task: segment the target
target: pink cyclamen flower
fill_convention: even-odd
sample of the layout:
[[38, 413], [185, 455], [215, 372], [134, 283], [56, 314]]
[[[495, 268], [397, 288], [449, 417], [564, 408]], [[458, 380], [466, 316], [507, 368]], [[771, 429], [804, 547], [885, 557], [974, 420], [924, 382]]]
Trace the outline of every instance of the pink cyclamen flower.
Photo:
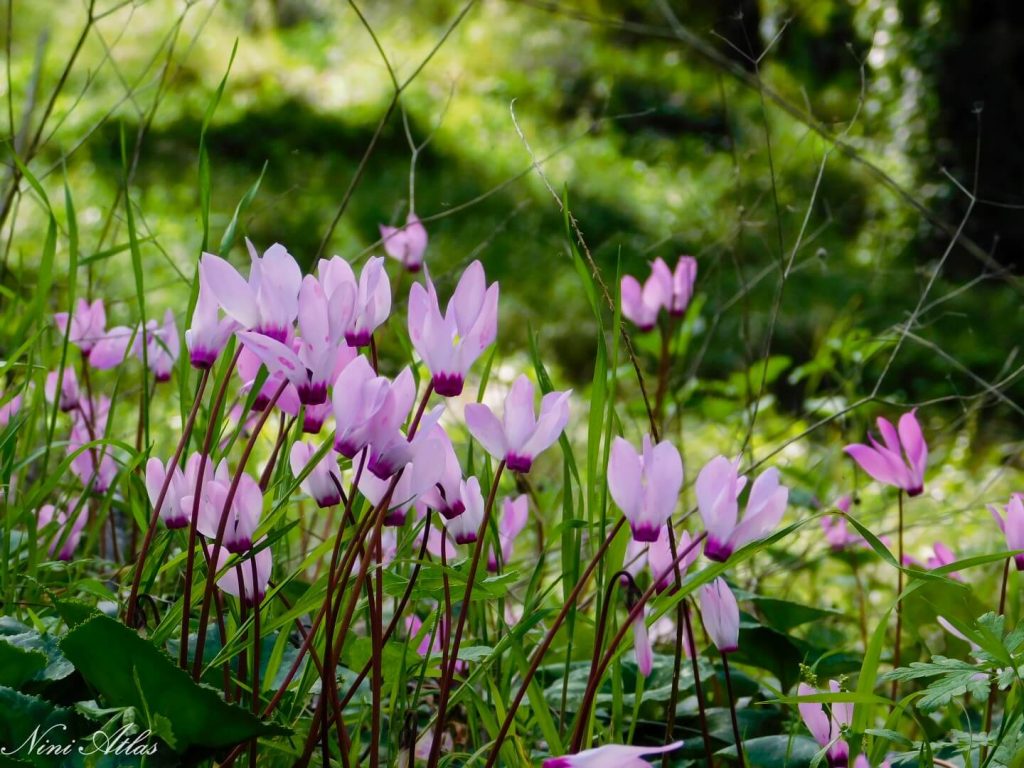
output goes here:
[[[999, 510], [998, 505], [989, 505], [989, 510], [1004, 534], [1008, 550], [1024, 550], [1024, 495], [1017, 493], [1013, 493], [1005, 507], [1005, 517]], [[1015, 554], [1013, 558], [1017, 570], [1024, 570], [1024, 554]]]
[[78, 408], [80, 396], [80, 392], [76, 375], [74, 369], [66, 366], [58, 387], [58, 376], [61, 372], [57, 369], [48, 373], [44, 387], [44, 393], [48, 402], [56, 402], [59, 398], [59, 409], [64, 412], [69, 412]]
[[56, 531], [49, 543], [48, 555], [63, 561], [70, 561], [81, 539], [87, 516], [85, 506], [80, 504], [78, 509], [72, 512], [74, 519], [69, 522], [67, 513], [62, 510], [57, 510], [53, 505], [47, 504], [39, 509], [37, 515], [37, 530], [41, 530], [52, 522], [56, 522]]
[[[69, 341], [79, 347], [85, 358], [88, 359], [95, 344], [106, 335], [106, 318], [104, 305], [102, 299], [96, 299], [91, 304], [82, 299], [78, 299], [74, 312], [70, 315], [66, 312], [59, 312], [54, 315], [55, 326], [63, 334], [67, 334]], [[70, 318], [70, 329], [68, 326]]]
[[911, 497], [919, 495], [923, 490], [924, 475], [928, 457], [928, 448], [916, 417], [916, 408], [899, 418], [898, 428], [880, 416], [876, 422], [883, 441], [880, 445], [872, 434], [868, 435], [870, 445], [852, 444], [845, 447], [844, 451], [854, 459], [861, 468], [877, 481], [902, 489]]
[[[420, 618], [414, 614], [405, 617], [405, 626], [410, 639], [415, 640], [418, 635], [421, 639], [417, 648], [417, 653], [424, 658], [434, 655], [439, 655], [443, 653], [443, 649], [448, 643], [450, 633], [448, 623], [442, 618], [438, 619], [439, 624], [427, 629]], [[455, 667], [456, 672], [463, 672], [468, 668], [466, 661], [458, 660]]]
[[433, 282], [426, 276], [426, 288], [417, 282], [411, 288], [408, 301], [408, 326], [411, 343], [431, 373], [434, 390], [441, 396], [457, 396], [462, 392], [466, 375], [473, 363], [494, 340], [497, 332], [498, 282], [487, 286], [483, 265], [475, 260], [465, 270], [443, 314]]
[[[227, 593], [242, 598], [249, 607], [259, 604], [265, 596], [272, 570], [272, 555], [269, 546], [265, 546], [266, 536], [253, 544], [252, 549], [259, 549], [250, 557], [244, 557], [233, 567], [227, 569], [217, 582], [218, 586]], [[222, 548], [218, 555], [217, 572], [221, 571], [227, 564], [232, 554]], [[242, 589], [239, 589], [239, 570], [241, 574]], [[253, 572], [255, 562], [255, 575]]]
[[[950, 564], [956, 562], [957, 558], [954, 552], [942, 542], [935, 542], [933, 545], [933, 555], [927, 558], [925, 562], [925, 567], [930, 570], [936, 569]], [[951, 578], [957, 580], [963, 580], [958, 572], [949, 572], [947, 575]]]
[[735, 550], [752, 541], [762, 538], [778, 525], [785, 511], [788, 500], [788, 489], [780, 485], [778, 469], [768, 468], [756, 479], [750, 490], [743, 520], [738, 519], [738, 498], [746, 483], [746, 477], [738, 475], [738, 460], [734, 463], [719, 455], [703, 467], [696, 480], [696, 492], [699, 510], [708, 534], [704, 552], [709, 559], [725, 562]]
[[714, 582], [700, 586], [699, 596], [704, 624], [708, 634], [721, 653], [730, 653], [738, 650], [739, 610], [736, 599], [725, 580], [718, 577]]
[[637, 452], [624, 438], [616, 437], [611, 448], [607, 474], [609, 489], [613, 498], [629, 522], [634, 540], [654, 543], [675, 509], [683, 480], [683, 468], [679, 452], [671, 443], [664, 441], [654, 445], [649, 436], [644, 435], [641, 452]]
[[302, 282], [302, 273], [294, 259], [282, 245], [274, 244], [260, 256], [250, 242], [246, 240], [251, 260], [249, 279], [245, 279], [225, 260], [213, 254], [203, 253], [198, 267], [216, 301], [227, 315], [239, 323], [243, 329], [256, 331], [283, 343], [289, 339], [292, 327], [299, 310], [299, 293]]
[[[231, 483], [214, 481], [204, 486], [197, 530], [207, 537], [215, 540], [219, 529], [222, 515], [227, 514], [227, 521], [221, 546], [231, 553], [236, 554], [244, 553], [253, 547], [253, 537], [261, 516], [263, 503], [263, 494], [257, 482], [245, 472], [240, 477], [238, 486], [230, 507], [225, 509]], [[184, 504], [191, 510], [192, 497], [188, 496]]]
[[71, 460], [71, 470], [85, 487], [99, 494], [106, 493], [117, 474], [117, 467], [110, 453], [110, 447], [106, 445], [84, 447], [96, 440], [104, 439], [111, 400], [105, 396], [101, 396], [97, 404], [91, 404], [86, 400], [80, 400], [79, 409], [73, 412], [73, 421], [67, 448], [68, 455], [78, 454]]
[[505, 400], [503, 420], [499, 421], [488, 406], [480, 403], [468, 404], [465, 408], [466, 425], [473, 437], [496, 459], [503, 460], [512, 472], [528, 473], [535, 457], [555, 442], [563, 431], [568, 421], [571, 390], [550, 392], [542, 397], [539, 419], [534, 414], [534, 384], [524, 375], [520, 375], [513, 384]]
[[439, 427], [434, 427], [436, 432], [443, 446], [442, 468], [439, 480], [435, 486], [423, 494], [422, 499], [428, 507], [437, 511], [447, 519], [452, 519], [462, 514], [465, 508], [461, 493], [463, 485], [463, 473], [453, 445], [445, 432]]
[[634, 651], [638, 672], [645, 677], [649, 676], [653, 668], [653, 649], [646, 622], [647, 611], [646, 605], [632, 621], [632, 630], [634, 641]]
[[[805, 724], [819, 746], [828, 748], [827, 753], [828, 764], [834, 768], [844, 767], [848, 764], [849, 750], [847, 743], [841, 739], [841, 730], [852, 722], [853, 712], [853, 704], [836, 702], [830, 704], [828, 711], [825, 704], [816, 702], [806, 702], [798, 704], [798, 709]], [[802, 682], [798, 687], [798, 696], [808, 696], [818, 694], [817, 690]], [[837, 681], [829, 680], [829, 690], [833, 693], [840, 693], [840, 687]]]
[[661, 310], [667, 306], [672, 296], [672, 273], [659, 257], [652, 265], [652, 272], [642, 286], [635, 277], [628, 275], [622, 278], [620, 293], [622, 315], [635, 324], [642, 333], [654, 329]]
[[416, 273], [421, 269], [428, 240], [427, 232], [419, 219], [414, 212], [410, 211], [404, 226], [399, 228], [383, 225], [379, 226], [384, 249], [388, 256], [400, 262], [409, 272]]
[[[502, 505], [502, 513], [498, 526], [498, 535], [500, 546], [501, 562], [506, 565], [512, 557], [515, 540], [528, 522], [529, 499], [525, 493], [514, 499], [508, 496], [504, 499]], [[496, 573], [499, 564], [496, 553], [492, 548], [488, 556], [488, 570]]]
[[210, 284], [207, 270], [198, 269], [199, 289], [190, 327], [185, 331], [185, 341], [190, 354], [191, 365], [198, 369], [208, 369], [212, 366], [234, 332], [239, 326], [237, 321], [228, 315], [221, 317], [220, 306]]
[[139, 349], [139, 334], [138, 329], [122, 325], [114, 327], [106, 331], [104, 335], [96, 340], [88, 357], [89, 366], [101, 370], [111, 369], [121, 364], [126, 358], [130, 351], [134, 352]]
[[146, 330], [144, 334], [137, 334], [133, 351], [139, 359], [143, 360], [142, 343], [141, 337], [145, 337], [146, 353], [145, 357], [148, 367], [152, 371], [157, 382], [165, 382], [171, 378], [171, 373], [180, 353], [180, 342], [173, 313], [169, 308], [165, 314], [163, 325], [159, 326], [155, 320], [148, 321]]
[[[441, 443], [433, 433], [430, 437], [416, 443], [411, 459], [404, 467], [400, 478], [391, 493], [384, 521], [385, 525], [398, 527], [405, 524], [409, 512], [420, 498], [432, 488], [439, 480], [443, 465]], [[381, 504], [393, 482], [388, 478], [383, 479], [370, 472], [365, 471], [360, 475], [358, 486], [363, 495], [375, 506]]]
[[335, 449], [347, 458], [353, 458], [369, 444], [371, 440], [381, 441], [398, 431], [412, 405], [415, 395], [415, 385], [410, 368], [403, 369], [392, 381], [385, 377], [376, 375], [365, 357], [359, 356], [343, 369], [335, 381], [333, 388], [333, 410], [336, 422]]
[[[335, 456], [329, 450], [313, 467], [311, 471], [300, 483], [302, 490], [314, 499], [320, 508], [327, 508], [339, 504], [341, 500], [342, 473]], [[293, 473], [297, 478], [313, 459], [318, 450], [314, 444], [296, 441], [292, 446], [290, 454], [290, 465]]]
[[477, 541], [479, 527], [484, 520], [485, 503], [478, 479], [474, 477], [469, 477], [462, 484], [461, 494], [464, 505], [464, 511], [459, 515], [453, 518], [445, 520], [444, 525], [457, 544], [468, 544]]
[[349, 263], [337, 255], [329, 260], [320, 260], [318, 268], [319, 279], [329, 300], [339, 291], [343, 291], [353, 305], [341, 330], [348, 345], [352, 347], [367, 347], [375, 330], [388, 318], [391, 308], [391, 286], [381, 257], [370, 258], [363, 267], [358, 282]]
[[12, 417], [16, 415], [21, 409], [23, 402], [23, 394], [17, 394], [7, 401], [0, 405], [0, 427], [6, 427], [10, 421]]
[[669, 283], [670, 291], [666, 307], [671, 315], [678, 317], [685, 315], [687, 309], [692, 299], [694, 285], [697, 273], [697, 262], [692, 256], [679, 256], [675, 270], [671, 274]]
[[[307, 405], [319, 405], [327, 400], [328, 389], [338, 364], [341, 327], [345, 321], [340, 316], [344, 312], [329, 309], [328, 299], [320, 283], [313, 276], [308, 276], [302, 281], [299, 297], [298, 320], [302, 338], [296, 341], [297, 352], [291, 343], [285, 343], [265, 334], [251, 331], [237, 331], [238, 339], [260, 359], [270, 372], [282, 374], [296, 389], [300, 402]], [[335, 292], [329, 303], [347, 307], [346, 314], [351, 312], [352, 287]], [[347, 352], [348, 360], [353, 353]]]
[[[190, 523], [191, 507], [186, 508], [182, 503], [183, 499], [192, 495], [194, 485], [189, 485], [181, 468], [169, 460], [166, 465], [154, 456], [147, 461], [145, 476], [145, 483], [150, 502], [155, 507], [160, 499], [160, 495], [169, 471], [172, 475], [158, 513], [168, 529], [186, 528]], [[193, 455], [198, 458], [198, 454]]]
[[607, 745], [582, 751], [576, 754], [546, 759], [542, 764], [542, 768], [649, 768], [650, 764], [641, 758], [648, 755], [660, 754], [673, 751], [683, 746], [682, 740], [660, 747], [642, 747], [622, 745]]

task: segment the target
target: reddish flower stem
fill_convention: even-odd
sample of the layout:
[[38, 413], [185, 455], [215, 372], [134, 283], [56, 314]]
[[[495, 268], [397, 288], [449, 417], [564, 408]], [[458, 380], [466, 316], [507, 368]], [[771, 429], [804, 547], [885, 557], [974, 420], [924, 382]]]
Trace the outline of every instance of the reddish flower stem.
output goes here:
[[283, 380], [260, 417], [246, 445], [226, 496], [224, 506], [221, 511], [218, 529], [214, 540], [210, 568], [207, 575], [197, 634], [195, 657], [193, 665], [193, 676], [197, 681], [201, 674], [206, 632], [213, 592], [215, 588], [217, 564], [227, 526], [230, 510], [237, 492], [242, 474], [261, 431], [274, 406], [288, 384]]
[[505, 468], [505, 462], [503, 459], [498, 465], [491, 485], [482, 520], [478, 529], [474, 550], [458, 620], [452, 641], [452, 646], [447, 666], [442, 674], [437, 717], [434, 736], [427, 768], [435, 768], [440, 757], [440, 750], [450, 694], [455, 675], [461, 639], [471, 605], [471, 599], [476, 574], [484, 547], [488, 527], [501, 477]]
[[[169, 488], [173, 473], [167, 472], [152, 512], [136, 562], [131, 589], [125, 613], [125, 623], [130, 627], [134, 626], [135, 613], [143, 571], [159, 519], [159, 513]], [[203, 393], [208, 382], [210, 371], [206, 368], [201, 376], [193, 405], [174, 453], [171, 464], [172, 468], [177, 465], [193, 429], [201, 403]]]
[[578, 600], [583, 590], [614, 539], [625, 523], [625, 517], [620, 517], [608, 534], [580, 577], [534, 654], [527, 672], [522, 681], [519, 688], [510, 705], [488, 756], [485, 768], [493, 768], [497, 760], [500, 748], [510, 728], [517, 710], [520, 705], [558, 630], [564, 622], [571, 608]]
[[740, 768], [744, 768], [745, 764], [744, 755], [741, 736], [736, 708], [736, 702], [732, 687], [730, 670], [727, 659], [728, 653], [722, 651], [721, 656], [726, 687], [729, 700], [731, 719], [738, 761]]
[[[229, 364], [214, 401], [202, 448], [196, 477], [192, 510], [190, 516], [183, 596], [181, 639], [179, 658], [179, 664], [184, 669], [188, 669], [188, 643], [191, 608], [192, 589], [194, 578], [195, 556], [199, 511], [202, 498], [201, 490], [203, 486], [206, 467], [210, 459], [217, 417], [223, 406], [229, 382], [243, 348], [239, 345]], [[209, 568], [209, 553], [204, 540], [203, 547]], [[206, 369], [207, 375], [210, 369]]]
[[621, 625], [610, 643], [597, 668], [591, 670], [590, 678], [577, 717], [577, 722], [572, 742], [571, 752], [576, 753], [580, 751], [591, 707], [601, 680], [613, 658], [617, 647], [631, 627], [633, 622], [642, 612], [647, 602], [655, 592], [657, 583], [671, 574], [673, 568], [705, 539], [707, 534], [705, 530], [692, 540], [689, 545], [676, 556], [669, 568], [663, 573], [656, 575], [651, 584], [643, 593], [630, 610], [627, 618]]

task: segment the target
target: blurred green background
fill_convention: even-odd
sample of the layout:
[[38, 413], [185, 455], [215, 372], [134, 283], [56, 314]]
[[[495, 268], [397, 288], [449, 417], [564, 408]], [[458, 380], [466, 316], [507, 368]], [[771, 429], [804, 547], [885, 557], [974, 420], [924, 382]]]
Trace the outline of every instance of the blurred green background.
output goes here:
[[[904, 402], [944, 401], [952, 425], [983, 411], [987, 434], [1019, 419], [1017, 343], [1022, 288], [1014, 276], [1024, 235], [1020, 211], [990, 204], [1021, 202], [1023, 98], [1015, 73], [1024, 23], [1012, 4], [945, 1], [770, 0], [611, 2], [524, 0], [377, 2], [356, 6], [327, 0], [96, 1], [87, 27], [88, 3], [78, 0], [9, 0], [5, 8], [6, 194], [15, 147], [55, 201], [62, 201], [64, 176], [73, 195], [91, 292], [110, 299], [112, 322], [134, 322], [133, 289], [121, 191], [126, 178], [142, 231], [150, 314], [173, 308], [185, 326], [185, 291], [202, 243], [199, 146], [203, 120], [238, 48], [205, 138], [210, 161], [210, 240], [214, 249], [239, 200], [267, 169], [239, 228], [261, 248], [281, 240], [305, 266], [312, 263], [369, 146], [365, 169], [325, 250], [356, 259], [376, 250], [377, 224], [402, 221], [410, 204], [411, 139], [418, 147], [414, 206], [431, 233], [427, 264], [442, 283], [473, 257], [502, 282], [502, 352], [524, 351], [532, 328], [550, 365], [570, 384], [584, 389], [592, 372], [596, 327], [568, 253], [560, 207], [531, 163], [531, 150], [554, 193], [564, 193], [605, 280], [614, 289], [616, 269], [642, 276], [653, 257], [697, 256], [702, 302], [686, 364], [673, 371], [671, 387], [679, 404], [713, 404], [721, 396], [751, 400], [760, 387], [760, 361], [770, 356], [769, 391], [788, 410], [826, 417], [857, 396], [871, 394]], [[32, 295], [45, 226], [44, 213], [30, 192], [15, 197], [3, 226], [2, 303], [11, 306]], [[36, 144], [34, 132], [79, 40], [80, 47]], [[405, 88], [391, 113], [392, 83], [367, 24]], [[956, 246], [948, 247], [970, 204], [979, 147], [978, 197]], [[18, 313], [5, 312], [0, 346], [9, 351]], [[641, 338], [641, 363], [652, 367], [658, 341]], [[245, 257], [239, 240], [230, 256], [240, 265]]]

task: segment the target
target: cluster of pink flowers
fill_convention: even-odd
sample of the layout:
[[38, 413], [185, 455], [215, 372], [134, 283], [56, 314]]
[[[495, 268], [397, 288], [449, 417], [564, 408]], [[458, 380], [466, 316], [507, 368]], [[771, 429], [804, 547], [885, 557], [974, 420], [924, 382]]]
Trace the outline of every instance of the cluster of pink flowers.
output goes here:
[[[445, 405], [424, 409], [431, 392], [445, 398], [460, 395], [470, 368], [497, 336], [498, 284], [487, 284], [483, 266], [476, 260], [463, 272], [445, 309], [429, 276], [411, 286], [407, 327], [414, 349], [431, 376], [431, 386], [418, 400], [413, 369], [406, 367], [390, 378], [378, 372], [370, 356], [374, 334], [391, 314], [392, 289], [382, 258], [369, 258], [358, 275], [347, 261], [337, 256], [319, 262], [316, 275], [305, 275], [283, 245], [275, 244], [261, 254], [248, 242], [250, 263], [248, 278], [215, 254], [204, 253], [199, 263], [199, 292], [191, 324], [185, 335], [191, 364], [200, 371], [211, 367], [234, 336], [241, 345], [236, 365], [243, 393], [250, 393], [256, 411], [275, 407], [292, 416], [304, 415], [303, 431], [317, 435], [333, 417], [334, 452], [319, 452], [315, 444], [294, 442], [288, 460], [304, 491], [323, 509], [343, 500], [343, 471], [338, 459], [347, 459], [358, 490], [373, 504], [387, 503], [384, 525], [403, 526], [415, 506], [420, 520], [427, 508], [438, 511], [448, 533], [424, 532], [430, 542], [452, 538], [456, 545], [474, 543], [485, 509], [479, 479], [464, 475], [448, 432], [439, 424]], [[146, 481], [154, 507], [167, 486], [160, 514], [168, 528], [188, 527], [195, 507], [198, 532], [214, 541], [223, 528], [221, 544], [231, 555], [255, 550], [259, 582], [252, 586], [248, 568], [241, 568], [242, 594], [250, 601], [262, 599], [271, 569], [270, 549], [253, 540], [263, 504], [259, 483], [244, 472], [237, 473], [238, 490], [227, 503], [232, 476], [222, 461], [197, 489], [198, 455], [192, 455], [181, 470], [150, 458]], [[515, 472], [529, 472], [534, 459], [557, 439], [569, 420], [569, 392], [546, 393], [537, 413], [533, 383], [522, 375], [510, 387], [501, 420], [485, 404], [467, 404], [464, 415], [468, 430], [493, 457]], [[383, 231], [387, 250], [395, 256], [400, 241], [403, 264], [412, 271], [419, 270], [426, 237], [414, 216], [404, 230]], [[510, 559], [512, 543], [527, 519], [526, 497], [506, 501], [500, 525], [500, 557]], [[230, 570], [219, 582], [228, 592], [238, 593], [236, 574]], [[491, 567], [497, 567], [497, 552], [490, 553]]]
[[697, 272], [697, 262], [692, 256], [680, 256], [674, 271], [659, 257], [653, 261], [650, 277], [641, 285], [635, 277], [628, 275], [621, 279], [621, 302], [622, 314], [642, 331], [651, 331], [657, 324], [660, 313], [664, 310], [672, 317], [683, 317], [692, 299]]

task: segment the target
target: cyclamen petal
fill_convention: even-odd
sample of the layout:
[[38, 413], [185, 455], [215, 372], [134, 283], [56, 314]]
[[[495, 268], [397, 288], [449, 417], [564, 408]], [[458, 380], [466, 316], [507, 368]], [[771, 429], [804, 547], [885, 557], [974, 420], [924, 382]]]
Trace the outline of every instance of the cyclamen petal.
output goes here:
[[928, 449], [914, 409], [900, 417], [898, 429], [882, 417], [876, 421], [883, 441], [880, 445], [872, 436], [868, 435], [870, 445], [852, 444], [845, 447], [844, 451], [854, 459], [862, 469], [876, 481], [896, 487], [907, 492], [910, 497], [918, 495], [923, 492], [924, 478], [928, 455]]
[[505, 461], [508, 469], [514, 472], [525, 473], [529, 471], [536, 456], [556, 441], [568, 422], [570, 391], [549, 393], [542, 398], [539, 416], [534, 422], [532, 396], [533, 388], [527, 377], [521, 374], [514, 383], [505, 401], [504, 419], [499, 422], [489, 407], [483, 404], [468, 404], [465, 409], [465, 418], [468, 429], [475, 439], [496, 459]]
[[737, 601], [724, 579], [720, 578], [699, 588], [699, 596], [704, 624], [708, 634], [721, 653], [729, 653], [738, 650], [739, 613]]
[[634, 539], [644, 542], [655, 542], [674, 510], [683, 481], [683, 468], [679, 453], [671, 443], [663, 442], [652, 446], [649, 436], [644, 436], [642, 454], [637, 452], [623, 438], [616, 438], [611, 449], [608, 470], [609, 488], [613, 498], [629, 521]]
[[[249, 607], [259, 604], [265, 596], [272, 570], [272, 555], [269, 546], [262, 546], [266, 541], [265, 536], [253, 545], [254, 549], [261, 547], [252, 557], [242, 557], [235, 567], [227, 569], [216, 583], [222, 590], [236, 597], [241, 597]], [[218, 558], [217, 571], [222, 570], [232, 555], [226, 549], [221, 549]], [[239, 571], [241, 575], [241, 590], [239, 586]]]
[[788, 501], [788, 489], [778, 483], [778, 470], [770, 467], [756, 479], [750, 493], [742, 521], [738, 521], [738, 497], [746, 483], [746, 477], [738, 474], [737, 463], [728, 461], [725, 457], [719, 456], [711, 460], [699, 473], [696, 484], [698, 506], [708, 534], [704, 550], [709, 559], [724, 562], [740, 547], [766, 536], [777, 526], [785, 512]]
[[410, 272], [416, 273], [421, 269], [428, 240], [427, 233], [423, 225], [414, 212], [410, 211], [407, 217], [406, 223], [401, 229], [384, 225], [379, 227], [384, 249], [388, 256], [398, 261]]
[[[319, 507], [326, 508], [339, 504], [341, 500], [342, 473], [332, 452], [327, 452], [313, 467], [309, 474], [302, 480], [300, 487], [317, 502]], [[289, 459], [293, 474], [298, 477], [313, 459], [318, 451], [317, 447], [309, 443], [295, 442], [292, 447]]]
[[447, 397], [461, 394], [466, 376], [473, 363], [495, 339], [497, 330], [498, 283], [493, 283], [487, 288], [483, 265], [475, 260], [464, 272], [443, 314], [432, 281], [426, 276], [426, 287], [416, 283], [410, 291], [408, 321], [409, 335], [415, 350], [431, 372], [434, 389], [439, 395]]
[[683, 746], [682, 740], [660, 747], [641, 747], [622, 745], [608, 745], [582, 751], [572, 755], [550, 758], [543, 762], [542, 768], [646, 768], [649, 764], [641, 758], [646, 756], [671, 752]]
[[[515, 539], [526, 525], [529, 511], [529, 498], [525, 493], [513, 499], [508, 497], [503, 500], [502, 513], [498, 526], [501, 557], [502, 563], [507, 563], [512, 556]], [[498, 568], [498, 562], [493, 548], [488, 557], [488, 570], [495, 573]]]

